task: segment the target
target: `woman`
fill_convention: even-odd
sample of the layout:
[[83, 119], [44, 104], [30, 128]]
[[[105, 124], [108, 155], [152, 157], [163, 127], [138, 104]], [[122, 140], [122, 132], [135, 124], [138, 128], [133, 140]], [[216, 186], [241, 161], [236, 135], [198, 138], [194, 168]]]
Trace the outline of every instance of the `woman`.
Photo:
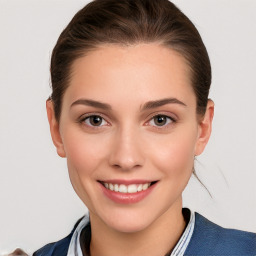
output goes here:
[[52, 94], [47, 103], [47, 112], [52, 138], [59, 156], [66, 157], [71, 182], [77, 194], [88, 208], [90, 214], [79, 220], [70, 235], [59, 242], [47, 245], [33, 255], [98, 255], [103, 256], [112, 255], [256, 255], [256, 237], [253, 233], [224, 229], [188, 209], [182, 209], [182, 192], [186, 186], [193, 172], [194, 158], [202, 153], [210, 137], [214, 108], [214, 104], [208, 97], [211, 80], [211, 67], [207, 52], [198, 32], [189, 19], [168, 0], [95, 0], [78, 12], [61, 35], [52, 53], [51, 66]]

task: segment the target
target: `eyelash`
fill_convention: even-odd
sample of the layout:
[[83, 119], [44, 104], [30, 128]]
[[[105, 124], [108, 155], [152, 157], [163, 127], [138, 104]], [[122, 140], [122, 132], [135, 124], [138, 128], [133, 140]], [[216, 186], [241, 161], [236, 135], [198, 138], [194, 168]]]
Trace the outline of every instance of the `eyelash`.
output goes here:
[[[177, 121], [176, 119], [170, 116], [163, 114], [155, 114], [145, 123], [147, 126], [151, 126], [157, 129], [163, 129], [167, 128], [172, 124], [176, 123]], [[89, 127], [93, 129], [99, 129], [104, 126], [109, 126], [109, 122], [107, 121], [106, 120], [101, 114], [96, 113], [94, 114], [89, 114], [79, 120], [79, 124], [80, 123]], [[95, 117], [100, 117], [102, 122], [106, 122], [106, 124], [102, 125], [100, 124], [99, 126], [85, 123], [86, 120], [91, 120], [89, 119]], [[162, 125], [150, 125], [150, 122], [156, 118], [158, 117], [162, 117], [167, 119], [167, 125], [166, 123]]]

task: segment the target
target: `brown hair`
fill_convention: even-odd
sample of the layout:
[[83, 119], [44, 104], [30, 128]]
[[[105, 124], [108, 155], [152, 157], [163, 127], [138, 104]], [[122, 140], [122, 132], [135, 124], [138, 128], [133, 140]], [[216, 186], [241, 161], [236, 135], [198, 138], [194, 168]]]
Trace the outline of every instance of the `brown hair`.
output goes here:
[[94, 0], [78, 12], [61, 34], [52, 52], [51, 65], [51, 72], [52, 92], [51, 99], [54, 104], [55, 117], [59, 121], [61, 112], [61, 108], [63, 95], [68, 86], [71, 73], [71, 66], [76, 59], [83, 56], [89, 51], [98, 47], [103, 44], [131, 45], [141, 43], [150, 43], [157, 42], [176, 51], [186, 59], [191, 71], [191, 83], [195, 93], [197, 101], [197, 114], [204, 114], [206, 108], [211, 80], [211, 67], [209, 58], [205, 47], [199, 33], [191, 21], [172, 3], [166, 0]]

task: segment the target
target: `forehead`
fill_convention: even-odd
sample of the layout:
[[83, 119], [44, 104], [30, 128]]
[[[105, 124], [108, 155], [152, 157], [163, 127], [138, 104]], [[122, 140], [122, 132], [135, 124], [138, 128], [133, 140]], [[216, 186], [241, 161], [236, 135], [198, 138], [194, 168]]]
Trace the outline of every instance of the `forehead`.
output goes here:
[[64, 97], [70, 101], [75, 100], [84, 96], [94, 98], [98, 100], [106, 101], [106, 99], [112, 99], [115, 95], [120, 98], [122, 95], [128, 100], [134, 100], [138, 98], [142, 100], [154, 100], [157, 98], [176, 97], [185, 100], [190, 100], [195, 101], [195, 98], [191, 83], [189, 67], [184, 58], [174, 51], [168, 48], [155, 43], [149, 44], [141, 44], [130, 46], [104, 45], [94, 50], [89, 52], [84, 56], [76, 60], [72, 66], [72, 74], [69, 86]]

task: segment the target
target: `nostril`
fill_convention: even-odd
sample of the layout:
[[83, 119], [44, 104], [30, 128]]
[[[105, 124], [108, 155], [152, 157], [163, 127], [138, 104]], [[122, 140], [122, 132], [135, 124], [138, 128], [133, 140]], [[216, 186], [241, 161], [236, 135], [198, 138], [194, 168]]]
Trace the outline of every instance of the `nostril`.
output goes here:
[[110, 165], [114, 168], [116, 169], [125, 170], [125, 171], [133, 169], [133, 168], [143, 166], [143, 165], [145, 161], [143, 150], [138, 146], [136, 140], [133, 140], [133, 142], [130, 141], [130, 138], [129, 141], [119, 141], [112, 145], [111, 149], [110, 147], [110, 152], [108, 160]]

